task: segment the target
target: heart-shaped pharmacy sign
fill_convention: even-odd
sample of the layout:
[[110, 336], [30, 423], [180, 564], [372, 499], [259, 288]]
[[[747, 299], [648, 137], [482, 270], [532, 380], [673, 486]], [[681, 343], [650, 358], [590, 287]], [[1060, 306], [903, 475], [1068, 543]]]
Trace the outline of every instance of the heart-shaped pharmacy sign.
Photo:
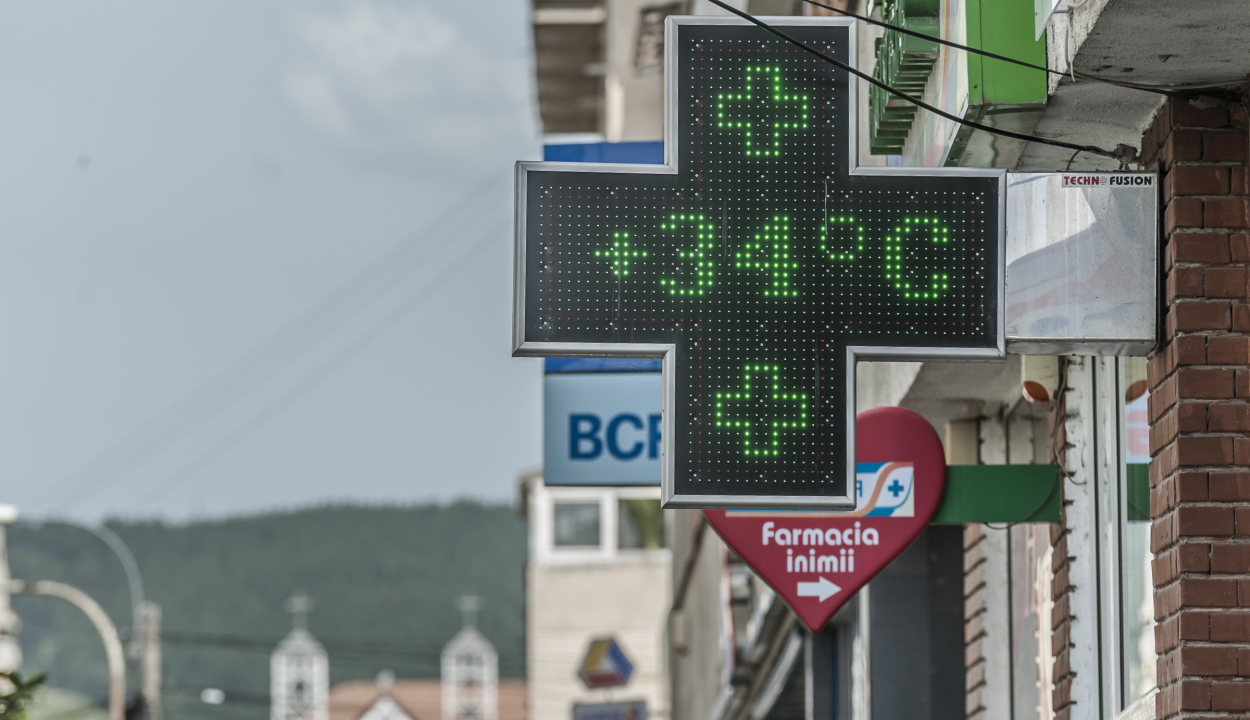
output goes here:
[[942, 498], [947, 470], [942, 444], [932, 426], [916, 412], [895, 407], [867, 410], [857, 415], [857, 443], [856, 510], [850, 511], [705, 510], [706, 519], [728, 546], [785, 600], [813, 633], [818, 631], [846, 601], [911, 544], [932, 518]]

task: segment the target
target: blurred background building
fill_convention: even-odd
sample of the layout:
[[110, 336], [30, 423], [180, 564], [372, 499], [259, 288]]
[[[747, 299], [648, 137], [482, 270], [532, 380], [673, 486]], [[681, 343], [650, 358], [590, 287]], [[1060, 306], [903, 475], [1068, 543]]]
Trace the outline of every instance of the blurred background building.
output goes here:
[[[649, 716], [668, 717], [669, 710], [665, 630], [671, 598], [672, 558], [665, 544], [665, 515], [659, 508], [659, 488], [559, 488], [545, 486], [541, 474], [530, 474], [521, 479], [522, 511], [529, 524], [529, 558], [526, 570], [527, 661], [530, 718], [570, 718], [575, 704], [633, 700], [645, 700]], [[593, 639], [613, 637], [633, 664], [633, 675], [624, 687], [589, 690], [577, 673]]]
[[353, 680], [336, 684], [330, 691], [327, 703], [329, 720], [524, 720], [527, 716], [525, 680], [498, 678], [498, 656], [492, 643], [478, 630], [476, 619], [482, 603], [481, 597], [465, 596], [458, 599], [457, 606], [463, 617], [462, 629], [444, 646], [440, 659], [441, 675], [439, 679], [398, 679], [392, 670], [384, 670], [372, 681]]

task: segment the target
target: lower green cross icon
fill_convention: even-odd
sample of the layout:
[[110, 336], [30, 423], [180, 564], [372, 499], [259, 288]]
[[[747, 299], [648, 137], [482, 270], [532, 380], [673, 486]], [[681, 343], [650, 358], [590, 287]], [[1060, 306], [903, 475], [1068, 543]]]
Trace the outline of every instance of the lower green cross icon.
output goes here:
[[629, 275], [632, 258], [641, 257], [646, 257], [648, 254], [646, 250], [631, 249], [628, 232], [618, 231], [613, 233], [613, 240], [610, 248], [599, 249], [595, 251], [595, 257], [610, 259], [614, 276], [620, 277]]
[[744, 431], [743, 454], [750, 456], [776, 456], [779, 452], [781, 431], [807, 428], [808, 398], [807, 394], [782, 392], [780, 385], [780, 367], [775, 365], [747, 365], [743, 367], [744, 378], [742, 391], [717, 392], [716, 397], [716, 426], [726, 428], [739, 428]]

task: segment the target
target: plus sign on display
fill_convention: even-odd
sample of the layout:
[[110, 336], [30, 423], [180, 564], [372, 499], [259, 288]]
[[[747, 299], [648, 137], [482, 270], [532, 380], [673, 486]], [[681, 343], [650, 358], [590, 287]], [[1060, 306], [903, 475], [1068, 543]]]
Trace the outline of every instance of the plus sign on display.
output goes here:
[[[857, 166], [855, 83], [848, 73], [753, 25], [726, 17], [669, 17], [666, 38], [666, 166], [522, 162], [517, 165], [517, 228], [514, 354], [520, 356], [663, 357], [662, 493], [668, 507], [853, 508], [855, 359], [995, 359], [1004, 356], [1002, 300], [1004, 170]], [[787, 34], [847, 64], [856, 56], [852, 28], [841, 19], [785, 17], [769, 21]]]

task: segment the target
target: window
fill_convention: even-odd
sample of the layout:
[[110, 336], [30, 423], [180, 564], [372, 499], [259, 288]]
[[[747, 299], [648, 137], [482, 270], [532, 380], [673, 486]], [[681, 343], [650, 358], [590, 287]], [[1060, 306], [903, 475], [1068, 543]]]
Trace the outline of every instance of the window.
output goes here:
[[1152, 691], [1156, 684], [1154, 633], [1153, 583], [1151, 570], [1149, 492], [1148, 466], [1150, 451], [1147, 401], [1149, 396], [1146, 374], [1146, 361], [1142, 358], [1124, 358], [1120, 360], [1121, 376], [1120, 409], [1122, 448], [1121, 457], [1122, 467], [1117, 527], [1119, 556], [1118, 591], [1113, 599], [1118, 605], [1118, 649], [1119, 681], [1117, 711], [1129, 707]]
[[[1008, 706], [1013, 720], [1051, 718], [1053, 655], [1051, 643], [1052, 613], [1052, 568], [1051, 527], [1047, 524], [1019, 523], [1002, 530], [989, 529], [991, 533], [1005, 532], [1006, 555], [1007, 603], [1006, 616], [1010, 645], [1007, 661], [1010, 680]], [[1003, 457], [1007, 464], [1051, 464], [1050, 437], [1047, 426], [1047, 407], [1020, 400], [1004, 416], [1003, 438], [1005, 451]], [[1054, 492], [1062, 492], [1057, 485]]]
[[1101, 633], [1101, 673], [1100, 692], [1104, 704], [1102, 718], [1122, 720], [1140, 720], [1154, 717], [1156, 678], [1156, 659], [1154, 643], [1154, 590], [1151, 570], [1149, 488], [1148, 470], [1150, 451], [1146, 361], [1142, 358], [1101, 358], [1095, 367], [1098, 390], [1094, 403], [1098, 420], [1096, 517], [1098, 558], [1098, 587]]
[[1051, 718], [1053, 655], [1051, 640], [1052, 616], [1052, 551], [1049, 525], [1024, 523], [1009, 528], [1009, 577], [1010, 591], [1009, 624], [1011, 643], [1009, 662], [1011, 679], [1010, 699], [1013, 719]]
[[642, 8], [640, 12], [639, 28], [634, 59], [636, 69], [640, 71], [661, 69], [663, 65], [663, 56], [666, 18], [670, 15], [683, 14], [683, 2], [671, 2]]
[[664, 514], [657, 499], [636, 499], [620, 498], [618, 502], [618, 548], [623, 549], [658, 549], [664, 547]]
[[596, 502], [556, 502], [554, 506], [554, 544], [558, 547], [570, 547], [597, 548], [601, 545], [600, 522], [600, 504]]

